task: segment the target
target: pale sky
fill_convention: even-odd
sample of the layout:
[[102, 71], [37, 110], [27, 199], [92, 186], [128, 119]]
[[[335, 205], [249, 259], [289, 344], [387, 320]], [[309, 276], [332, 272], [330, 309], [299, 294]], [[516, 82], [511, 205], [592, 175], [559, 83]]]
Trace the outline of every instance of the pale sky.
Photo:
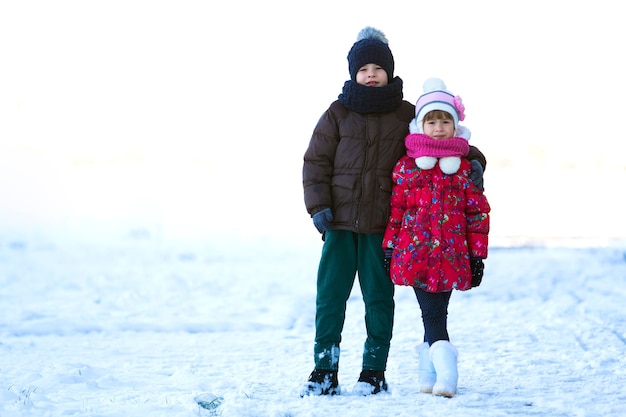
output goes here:
[[[472, 140], [488, 157], [494, 187], [500, 175], [531, 170], [553, 176], [562, 169], [582, 168], [592, 176], [609, 169], [624, 177], [626, 142], [621, 124], [626, 87], [622, 52], [626, 31], [617, 1], [528, 1], [513, 3], [500, 1], [348, 2], [233, 1], [220, 4], [208, 1], [15, 1], [0, 2], [0, 203], [13, 215], [26, 211], [35, 215], [41, 205], [74, 215], [134, 212], [140, 217], [147, 206], [160, 204], [163, 193], [180, 201], [197, 192], [228, 187], [214, 184], [213, 171], [227, 171], [233, 182], [241, 181], [245, 166], [255, 167], [257, 179], [281, 184], [283, 204], [304, 212], [301, 195], [300, 161], [318, 117], [338, 95], [348, 75], [346, 55], [361, 28], [370, 25], [385, 32], [396, 60], [395, 74], [403, 79], [405, 99], [414, 102], [420, 94], [424, 79], [442, 77], [451, 91], [463, 97]], [[196, 218], [210, 211], [211, 204], [193, 196]], [[167, 217], [179, 217], [179, 207], [169, 205]]]

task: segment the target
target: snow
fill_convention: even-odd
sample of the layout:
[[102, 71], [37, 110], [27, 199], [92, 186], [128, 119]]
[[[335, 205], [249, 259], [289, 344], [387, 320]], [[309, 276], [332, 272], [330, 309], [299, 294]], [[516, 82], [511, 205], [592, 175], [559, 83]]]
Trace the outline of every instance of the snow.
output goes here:
[[[626, 142], [619, 138], [625, 67], [619, 52], [625, 29], [616, 1], [562, 3], [528, 0], [517, 7], [494, 1], [478, 4], [457, 0], [446, 9], [446, 23], [455, 30], [441, 31], [439, 1], [381, 11], [380, 4], [317, 1], [309, 4], [278, 1], [223, 3], [218, 13], [213, 2], [195, 1], [52, 1], [0, 2], [0, 282], [0, 417], [95, 416], [351, 417], [386, 416], [622, 416], [626, 401], [626, 318], [622, 304], [626, 298], [626, 222], [622, 221]], [[415, 348], [423, 338], [419, 307], [410, 288], [397, 288], [395, 326], [387, 372], [390, 393], [366, 397], [354, 394], [365, 336], [362, 302], [357, 284], [348, 303], [339, 374], [342, 396], [300, 398], [300, 390], [313, 366], [315, 278], [322, 243], [303, 207], [300, 164], [312, 127], [346, 80], [346, 50], [364, 25], [380, 26], [390, 41], [407, 100], [418, 98], [423, 80], [437, 75], [465, 99], [472, 142], [487, 154], [486, 190], [492, 209], [491, 247], [482, 286], [451, 297], [448, 331], [459, 352], [459, 394], [450, 400], [417, 393]], [[432, 59], [415, 37], [437, 32], [439, 45], [454, 45], [454, 65], [447, 59]], [[213, 410], [202, 409], [194, 399], [221, 403]], [[589, 31], [580, 30], [590, 22], [603, 22]]]
[[[349, 301], [340, 362], [341, 397], [299, 397], [299, 392], [312, 368], [314, 325], [315, 275], [321, 242], [313, 236], [288, 242], [260, 232], [227, 247], [212, 235], [201, 239], [164, 239], [149, 229], [131, 229], [119, 234], [105, 231], [95, 234], [95, 225], [89, 232], [100, 239], [39, 232], [3, 231], [0, 235], [0, 413], [3, 417], [80, 415], [99, 416], [157, 415], [180, 416], [205, 415], [238, 416], [415, 416], [456, 415], [621, 416], [626, 402], [626, 321], [621, 304], [626, 297], [626, 289], [620, 283], [626, 275], [626, 245], [591, 246], [492, 246], [482, 286], [452, 295], [449, 317], [450, 337], [459, 350], [459, 395], [450, 400], [417, 393], [415, 348], [423, 337], [418, 305], [410, 288], [396, 288], [396, 321], [388, 366], [389, 393], [370, 397], [353, 395], [364, 339], [363, 306], [357, 284]], [[214, 394], [222, 403], [212, 414], [195, 403], [194, 397]]]

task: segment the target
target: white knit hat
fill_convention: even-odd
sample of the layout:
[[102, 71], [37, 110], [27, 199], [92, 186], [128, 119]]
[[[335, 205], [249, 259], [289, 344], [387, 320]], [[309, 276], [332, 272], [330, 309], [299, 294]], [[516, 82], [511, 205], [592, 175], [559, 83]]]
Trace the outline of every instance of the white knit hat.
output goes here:
[[463, 104], [460, 96], [454, 96], [451, 92], [447, 90], [445, 83], [440, 78], [429, 78], [424, 82], [423, 89], [424, 93], [417, 99], [415, 111], [416, 115], [410, 125], [410, 129], [412, 133], [423, 133], [423, 120], [425, 115], [431, 111], [436, 110], [441, 110], [447, 112], [453, 117], [455, 129], [459, 129], [459, 121], [463, 121], [465, 117]]

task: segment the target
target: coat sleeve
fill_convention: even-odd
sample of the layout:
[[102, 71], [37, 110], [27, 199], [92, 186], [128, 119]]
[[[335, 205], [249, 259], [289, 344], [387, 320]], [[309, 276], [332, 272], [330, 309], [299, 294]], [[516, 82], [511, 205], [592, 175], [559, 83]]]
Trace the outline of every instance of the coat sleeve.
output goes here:
[[488, 252], [488, 235], [490, 227], [490, 206], [486, 197], [483, 192], [470, 181], [469, 186], [466, 190], [467, 205], [466, 206], [467, 232], [467, 236], [468, 248], [470, 257], [487, 258]]
[[322, 209], [333, 207], [332, 201], [331, 184], [335, 155], [340, 137], [339, 132], [338, 123], [330, 108], [320, 117], [320, 118], [313, 132], [307, 149], [304, 155], [303, 174], [303, 178], [304, 200], [307, 211], [311, 216]]
[[396, 163], [392, 173], [393, 186], [390, 201], [391, 206], [390, 211], [390, 216], [384, 236], [382, 245], [383, 249], [395, 248], [404, 213], [407, 209], [406, 198], [408, 191], [407, 183], [402, 173], [405, 171], [403, 158]]

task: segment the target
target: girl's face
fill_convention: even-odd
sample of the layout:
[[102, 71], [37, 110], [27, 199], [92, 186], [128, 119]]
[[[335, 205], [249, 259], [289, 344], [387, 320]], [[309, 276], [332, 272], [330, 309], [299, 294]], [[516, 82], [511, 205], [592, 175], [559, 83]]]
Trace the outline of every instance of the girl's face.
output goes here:
[[444, 140], [453, 137], [455, 132], [454, 121], [450, 119], [442, 118], [433, 118], [428, 120], [424, 120], [423, 127], [424, 133], [434, 139], [439, 140]]
[[380, 87], [384, 86], [388, 84], [388, 77], [386, 71], [380, 66], [376, 64], [371, 63], [363, 66], [357, 71], [356, 76], [356, 82], [362, 85], [374, 87]]

